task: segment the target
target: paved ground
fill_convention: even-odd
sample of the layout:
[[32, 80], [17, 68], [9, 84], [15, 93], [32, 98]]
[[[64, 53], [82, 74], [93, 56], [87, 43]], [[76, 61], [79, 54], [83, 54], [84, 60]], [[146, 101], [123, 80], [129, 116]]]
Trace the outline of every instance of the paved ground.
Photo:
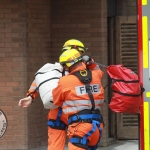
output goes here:
[[[96, 150], [139, 150], [138, 147], [138, 141], [136, 140], [128, 140], [126, 141], [117, 141], [110, 145], [106, 147], [100, 147], [102, 146], [98, 147], [98, 149]], [[66, 146], [65, 150], [68, 150]]]
[[126, 141], [117, 141], [114, 143], [106, 147], [100, 147], [96, 150], [139, 150], [138, 141], [136, 140], [128, 140]]
[[[127, 140], [123, 141], [122, 140], [114, 142], [113, 143], [106, 147], [100, 147], [102, 146], [98, 147], [98, 149], [96, 150], [139, 150], [138, 141], [139, 140]], [[47, 147], [40, 147], [42, 148], [30, 149], [31, 150], [47, 150]], [[69, 150], [68, 149], [66, 144], [65, 150]]]

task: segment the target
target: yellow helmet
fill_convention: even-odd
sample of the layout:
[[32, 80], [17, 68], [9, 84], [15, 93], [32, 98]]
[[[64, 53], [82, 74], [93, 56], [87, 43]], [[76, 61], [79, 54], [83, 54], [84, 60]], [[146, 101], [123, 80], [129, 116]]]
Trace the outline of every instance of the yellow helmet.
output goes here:
[[64, 45], [63, 46], [62, 50], [63, 52], [67, 50], [71, 50], [72, 48], [78, 50], [79, 52], [86, 53], [84, 52], [88, 49], [86, 48], [85, 48], [83, 43], [80, 41], [75, 39], [71, 39], [67, 41], [66, 41]]
[[62, 53], [59, 58], [59, 61], [62, 66], [65, 66], [70, 67], [76, 63], [82, 60], [81, 54], [75, 49], [70, 49], [72, 50], [67, 50]]

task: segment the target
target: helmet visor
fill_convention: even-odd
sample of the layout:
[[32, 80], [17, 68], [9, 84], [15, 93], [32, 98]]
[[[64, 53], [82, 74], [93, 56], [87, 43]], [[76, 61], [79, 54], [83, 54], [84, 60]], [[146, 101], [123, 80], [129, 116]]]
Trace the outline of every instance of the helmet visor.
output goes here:
[[61, 62], [60, 63], [63, 67], [68, 66], [66, 67], [70, 67], [76, 63], [82, 60], [82, 57], [81, 56], [73, 60]]
[[80, 52], [85, 53], [86, 52], [88, 48], [80, 47], [82, 46], [77, 46], [77, 50]]

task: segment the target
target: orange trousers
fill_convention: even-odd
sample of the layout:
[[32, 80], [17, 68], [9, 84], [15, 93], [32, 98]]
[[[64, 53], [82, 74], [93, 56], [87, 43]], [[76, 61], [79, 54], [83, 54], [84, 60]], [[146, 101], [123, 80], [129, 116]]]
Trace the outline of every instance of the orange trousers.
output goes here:
[[64, 150], [65, 148], [66, 135], [66, 131], [64, 130], [53, 129], [49, 127], [48, 128], [48, 150]]
[[[68, 135], [69, 139], [74, 136], [77, 136], [82, 137], [86, 134], [92, 129], [93, 125], [90, 123], [84, 123], [80, 122], [82, 123], [74, 123], [68, 126]], [[95, 132], [91, 134], [88, 138], [89, 143], [88, 146], [95, 146], [98, 142], [100, 138], [100, 134], [98, 128], [96, 128]], [[86, 149], [82, 148], [76, 146], [69, 142], [68, 145], [68, 149], [71, 150], [84, 150]], [[103, 131], [103, 124], [101, 124], [101, 127]]]
[[[65, 147], [66, 135], [67, 137], [66, 130], [64, 130], [54, 129], [48, 126], [48, 150], [64, 150]], [[57, 109], [53, 109], [49, 111], [48, 116], [48, 120], [51, 119], [56, 120], [59, 110], [59, 108], [55, 108]], [[69, 123], [67, 121], [67, 117], [63, 112], [60, 118], [60, 120], [64, 122], [65, 124]]]

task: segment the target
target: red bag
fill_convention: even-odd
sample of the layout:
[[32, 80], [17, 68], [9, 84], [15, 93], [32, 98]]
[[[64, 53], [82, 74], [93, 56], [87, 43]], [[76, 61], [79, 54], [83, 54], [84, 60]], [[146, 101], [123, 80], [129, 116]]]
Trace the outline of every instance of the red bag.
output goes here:
[[121, 65], [111, 65], [106, 68], [106, 69], [112, 81], [112, 86], [111, 88], [113, 92], [113, 96], [109, 105], [109, 107], [112, 111], [116, 112], [125, 113], [133, 113], [131, 114], [139, 113], [139, 109], [141, 97], [142, 90], [141, 89], [141, 84], [140, 84], [138, 76], [131, 70], [126, 68]]

